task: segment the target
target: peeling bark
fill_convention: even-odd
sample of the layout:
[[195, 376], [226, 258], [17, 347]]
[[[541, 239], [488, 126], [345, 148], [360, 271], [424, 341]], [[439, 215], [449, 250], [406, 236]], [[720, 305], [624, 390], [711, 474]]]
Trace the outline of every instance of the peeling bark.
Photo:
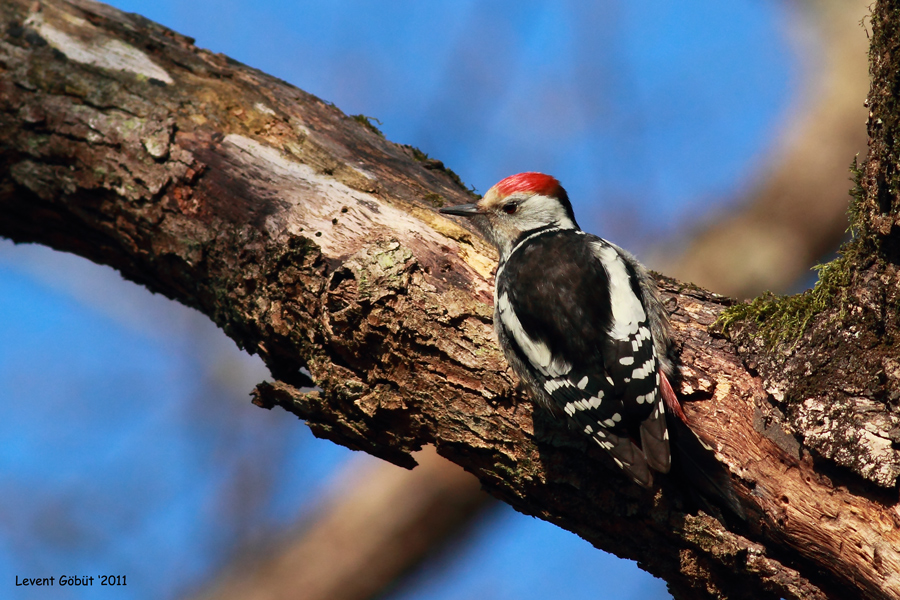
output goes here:
[[[467, 191], [438, 163], [392, 143], [332, 106], [272, 77], [193, 46], [191, 40], [141, 18], [87, 0], [11, 1], [0, 4], [0, 234], [16, 241], [41, 243], [112, 265], [130, 279], [204, 312], [242, 347], [263, 357], [277, 380], [258, 385], [255, 402], [268, 408], [278, 405], [306, 420], [316, 434], [409, 468], [416, 464], [410, 453], [427, 444], [480, 478], [483, 487], [525, 513], [549, 520], [665, 579], [678, 598], [900, 598], [900, 536], [893, 454], [866, 458], [872, 472], [839, 469], [813, 434], [826, 412], [845, 409], [877, 438], [891, 421], [896, 356], [890, 352], [897, 316], [895, 193], [900, 188], [881, 185], [889, 172], [875, 142], [866, 168], [865, 225], [882, 240], [856, 255], [847, 287], [792, 346], [767, 347], [751, 321], [734, 325], [733, 342], [711, 326], [731, 300], [661, 277], [661, 289], [674, 323], [681, 364], [677, 387], [693, 425], [731, 472], [748, 521], [718, 520], [695, 509], [675, 477], [663, 478], [654, 494], [630, 485], [605, 454], [523, 399], [492, 335], [490, 279], [495, 254], [476, 233], [435, 213], [436, 206], [467, 201]], [[886, 416], [872, 432], [858, 408], [872, 406]], [[304, 366], [322, 392], [305, 392]], [[880, 23], [891, 23], [889, 7], [879, 6]]]

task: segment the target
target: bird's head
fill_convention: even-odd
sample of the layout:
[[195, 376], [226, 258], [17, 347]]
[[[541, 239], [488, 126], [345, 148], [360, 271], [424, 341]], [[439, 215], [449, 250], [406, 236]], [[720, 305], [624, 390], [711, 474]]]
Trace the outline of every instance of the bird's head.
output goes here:
[[524, 235], [537, 230], [549, 228], [578, 229], [570, 202], [565, 191], [555, 178], [541, 173], [527, 172], [507, 177], [495, 185], [476, 203], [440, 208], [441, 213], [472, 218], [474, 223], [492, 242], [498, 249], [502, 258], [508, 256], [518, 239]]

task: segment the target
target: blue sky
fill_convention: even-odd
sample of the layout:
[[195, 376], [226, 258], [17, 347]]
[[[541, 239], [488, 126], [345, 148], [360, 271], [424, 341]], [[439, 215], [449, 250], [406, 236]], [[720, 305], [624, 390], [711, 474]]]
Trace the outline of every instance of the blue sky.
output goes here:
[[[728, 206], [752, 179], [779, 130], [800, 78], [783, 33], [788, 9], [774, 1], [600, 2], [344, 2], [117, 0], [114, 6], [141, 14], [197, 39], [198, 44], [270, 73], [335, 104], [347, 113], [376, 117], [389, 140], [414, 145], [440, 159], [481, 192], [506, 175], [525, 170], [548, 171], [563, 180], [583, 227], [639, 251]], [[248, 404], [249, 390], [268, 374], [257, 359], [246, 356], [200, 315], [124, 281], [108, 269], [38, 247], [17, 247], [0, 240], [0, 582], [13, 598], [176, 598], [202, 584], [239, 544], [282, 529], [312, 507], [347, 460], [368, 460], [313, 436], [303, 424], [279, 411], [266, 412]], [[470, 536], [399, 588], [402, 600], [473, 598], [666, 598], [665, 584], [560, 529], [502, 507], [476, 523]], [[113, 591], [12, 588], [13, 577], [63, 574], [127, 574], [130, 585]]]

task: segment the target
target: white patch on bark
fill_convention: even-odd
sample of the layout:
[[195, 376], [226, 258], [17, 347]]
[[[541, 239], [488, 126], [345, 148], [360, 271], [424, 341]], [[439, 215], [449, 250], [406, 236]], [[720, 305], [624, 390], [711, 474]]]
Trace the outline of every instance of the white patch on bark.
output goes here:
[[819, 398], [808, 398], [797, 406], [793, 426], [804, 438], [804, 443], [813, 448], [820, 454], [884, 487], [893, 487], [900, 476], [900, 455], [894, 447], [895, 432], [900, 425], [900, 419], [882, 404], [867, 398], [851, 397], [826, 401]]
[[111, 70], [125, 70], [145, 77], [159, 80], [169, 84], [175, 83], [166, 71], [154, 63], [146, 54], [134, 47], [117, 39], [108, 37], [102, 34], [89, 22], [67, 13], [62, 14], [67, 26], [75, 30], [81, 30], [88, 34], [82, 38], [75, 37], [46, 22], [42, 12], [36, 12], [24, 24], [35, 29], [41, 37], [47, 41], [49, 45], [66, 55], [70, 60]]
[[[280, 150], [239, 134], [229, 134], [223, 140], [219, 150], [229, 155], [234, 164], [246, 171], [248, 184], [256, 188], [262, 197], [274, 197], [290, 206], [288, 211], [280, 211], [266, 220], [266, 227], [274, 233], [285, 231], [293, 235], [305, 237], [317, 244], [325, 257], [342, 258], [356, 253], [380, 234], [393, 239], [414, 253], [454, 244], [427, 223], [388, 203], [378, 196], [352, 188], [335, 178], [321, 173]], [[491, 292], [486, 285], [473, 291], [491, 297]]]
[[261, 102], [257, 102], [254, 106], [256, 110], [264, 114], [275, 116], [277, 113], [271, 108]]

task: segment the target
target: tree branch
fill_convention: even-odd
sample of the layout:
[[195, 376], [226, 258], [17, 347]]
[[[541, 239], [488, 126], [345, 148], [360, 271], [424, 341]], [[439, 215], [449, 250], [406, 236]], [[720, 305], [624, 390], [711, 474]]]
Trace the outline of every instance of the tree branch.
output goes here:
[[[130, 279], [204, 312], [247, 350], [261, 354], [277, 380], [257, 386], [256, 403], [268, 407], [279, 405], [308, 421], [315, 434], [411, 468], [411, 453], [427, 444], [477, 476], [488, 490], [521, 511], [556, 523], [666, 579], [677, 597], [783, 598], [900, 598], [900, 515], [885, 494], [850, 472], [828, 472], [785, 434], [768, 390], [771, 356], [749, 326], [737, 327], [739, 347], [709, 328], [730, 300], [662, 278], [662, 292], [674, 320], [682, 367], [678, 387], [695, 428], [729, 468], [749, 520], [724, 524], [702, 513], [693, 514], [678, 482], [669, 477], [653, 495], [627, 483], [605, 454], [525, 402], [492, 339], [490, 283], [494, 253], [476, 234], [436, 214], [434, 206], [465, 201], [468, 194], [440, 164], [409, 148], [395, 145], [334, 107], [262, 73], [192, 46], [191, 40], [136, 16], [85, 0], [52, 0], [33, 10], [30, 2], [13, 0], [0, 5], [0, 234], [16, 241], [41, 243], [112, 265]], [[803, 351], [828, 356], [827, 328], [805, 332]], [[305, 366], [322, 391], [303, 393]], [[804, 375], [794, 371], [788, 384], [799, 385]], [[870, 279], [851, 289], [864, 293]]]

